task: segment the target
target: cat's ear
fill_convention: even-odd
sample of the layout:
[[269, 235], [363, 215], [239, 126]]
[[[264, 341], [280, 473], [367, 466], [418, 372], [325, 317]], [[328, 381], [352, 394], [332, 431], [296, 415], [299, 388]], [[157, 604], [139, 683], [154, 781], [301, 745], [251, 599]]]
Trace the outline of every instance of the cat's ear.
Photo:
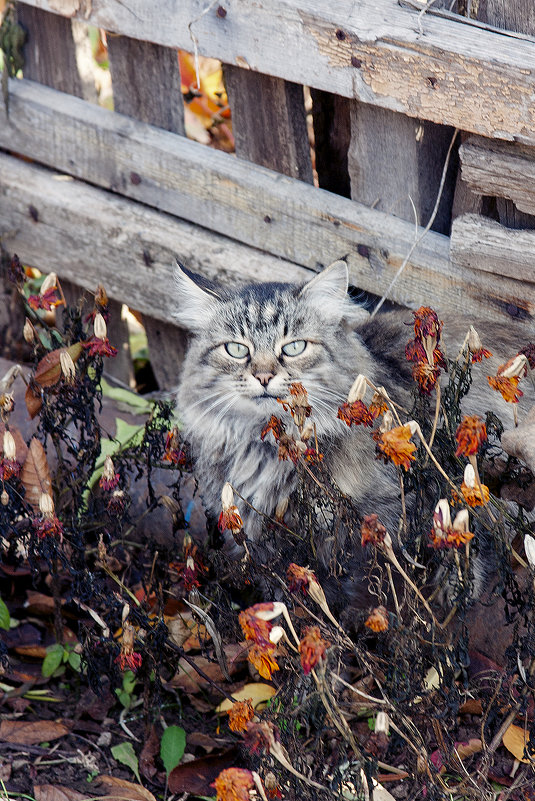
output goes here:
[[176, 321], [185, 328], [191, 331], [198, 331], [206, 328], [206, 324], [221, 298], [207, 281], [200, 276], [190, 272], [177, 260], [174, 273], [175, 283], [177, 291], [177, 305], [173, 315]]
[[[348, 286], [348, 271], [346, 263], [341, 260], [337, 260], [319, 273], [301, 289], [299, 296], [305, 298], [309, 298], [318, 302], [323, 307], [327, 306], [340, 312], [342, 308], [342, 305], [347, 296]], [[332, 311], [330, 308], [326, 311]]]

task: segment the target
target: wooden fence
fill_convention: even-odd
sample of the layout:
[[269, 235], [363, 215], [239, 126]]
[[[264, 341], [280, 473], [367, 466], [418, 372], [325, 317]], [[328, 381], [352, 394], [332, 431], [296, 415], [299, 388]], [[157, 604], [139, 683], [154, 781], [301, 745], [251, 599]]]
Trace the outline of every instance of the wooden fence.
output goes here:
[[[439, 0], [428, 7], [418, 0], [340, 0], [331, 4], [310, 0], [220, 0], [26, 0], [18, 3], [17, 14], [28, 31], [23, 78], [9, 81], [9, 112], [0, 107], [0, 236], [4, 247], [40, 269], [56, 271], [62, 279], [91, 290], [101, 281], [117, 304], [124, 302], [143, 313], [157, 378], [162, 388], [174, 385], [184, 341], [173, 323], [172, 265], [175, 255], [194, 270], [230, 283], [237, 278], [299, 280], [340, 257], [347, 258], [353, 285], [381, 296], [410, 252], [407, 264], [389, 297], [408, 306], [432, 304], [442, 313], [454, 311], [516, 322], [532, 331], [535, 312], [535, 40], [535, 15], [531, 0], [483, 0], [466, 4], [479, 19], [454, 14]], [[238, 157], [186, 139], [177, 47], [222, 60]], [[97, 106], [82, 59], [87, 24], [107, 30], [115, 112]], [[315, 167], [319, 186], [314, 184], [302, 86], [310, 88], [315, 140]], [[456, 128], [458, 132], [447, 172], [443, 169]], [[430, 232], [420, 238], [440, 197]]]

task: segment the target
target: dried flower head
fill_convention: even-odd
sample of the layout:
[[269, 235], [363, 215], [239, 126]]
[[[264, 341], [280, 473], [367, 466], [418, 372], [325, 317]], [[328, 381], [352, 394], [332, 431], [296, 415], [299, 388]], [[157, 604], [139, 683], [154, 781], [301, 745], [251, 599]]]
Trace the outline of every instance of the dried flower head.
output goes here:
[[317, 665], [320, 660], [324, 659], [327, 649], [330, 647], [331, 643], [322, 638], [319, 626], [310, 626], [305, 629], [304, 635], [301, 639], [299, 645], [299, 653], [304, 674], [308, 675], [313, 668]]
[[374, 608], [365, 622], [365, 625], [373, 631], [377, 633], [382, 632], [387, 630], [389, 626], [389, 620], [388, 613], [385, 607], [381, 605], [381, 606]]
[[28, 298], [28, 303], [32, 309], [36, 310], [41, 309], [48, 311], [63, 303], [63, 299], [58, 295], [57, 278], [56, 274], [52, 272], [46, 276], [43, 281], [38, 295], [30, 295]]
[[359, 374], [352, 385], [348, 393], [347, 401], [350, 405], [356, 401], [362, 401], [365, 397], [367, 386], [367, 380], [365, 375]]
[[405, 470], [409, 469], [411, 461], [415, 460], [414, 452], [416, 451], [416, 445], [410, 440], [413, 433], [410, 423], [392, 429], [381, 434], [377, 439], [377, 446], [385, 461], [391, 460], [397, 466], [402, 466]]
[[375, 418], [362, 400], [358, 399], [352, 402], [345, 402], [339, 407], [337, 417], [345, 422], [349, 427], [353, 424], [358, 425], [372, 426]]
[[252, 720], [254, 716], [254, 711], [251, 698], [240, 701], [236, 701], [228, 711], [229, 723], [229, 728], [233, 731], [246, 731], [248, 722]]
[[276, 647], [276, 645], [264, 646], [254, 643], [248, 653], [248, 658], [251, 663], [256, 669], [261, 677], [267, 680], [271, 679], [272, 673], [279, 670], [279, 666], [273, 657]]
[[523, 396], [523, 392], [518, 388], [519, 380], [520, 380], [518, 376], [509, 377], [499, 376], [488, 376], [487, 379], [491, 388], [501, 393], [505, 401], [509, 403], [518, 403], [519, 399]]
[[28, 318], [26, 318], [25, 323], [23, 329], [23, 337], [25, 341], [29, 344], [33, 344], [36, 338], [35, 330], [32, 324]]
[[441, 499], [436, 506], [433, 518], [433, 528], [430, 535], [430, 546], [436, 549], [457, 547], [468, 542], [474, 535], [469, 530], [469, 518], [468, 511], [464, 509], [458, 512], [452, 525], [449, 503], [446, 499]]
[[302, 567], [294, 563], [290, 563], [287, 572], [288, 588], [292, 593], [301, 590], [306, 594], [310, 582], [313, 581], [318, 582], [313, 571], [306, 567]]
[[365, 516], [361, 525], [361, 542], [362, 546], [371, 543], [374, 545], [378, 545], [382, 544], [387, 533], [385, 526], [379, 522], [378, 515], [374, 513], [370, 515]]
[[61, 371], [67, 384], [74, 384], [76, 374], [74, 361], [68, 350], [65, 349], [60, 352], [59, 358]]
[[255, 786], [253, 775], [250, 770], [239, 768], [227, 768], [220, 772], [212, 786], [215, 788], [217, 801], [249, 801], [251, 797], [250, 792]]
[[61, 542], [63, 538], [63, 525], [56, 516], [52, 497], [47, 493], [41, 493], [39, 500], [39, 508], [41, 516], [32, 520], [32, 526], [35, 532], [40, 539], [51, 537], [57, 537]]
[[284, 399], [277, 398], [277, 402], [281, 404], [285, 411], [290, 411], [295, 423], [298, 427], [302, 428], [306, 419], [311, 415], [311, 408], [308, 402], [308, 395], [306, 390], [302, 384], [298, 382], [293, 382], [289, 387], [290, 395]]
[[108, 455], [105, 459], [102, 475], [99, 482], [99, 486], [105, 491], [110, 491], [116, 488], [120, 478], [119, 474], [115, 470], [114, 464], [112, 458]]
[[488, 358], [492, 356], [491, 352], [483, 347], [481, 339], [476, 329], [471, 325], [469, 328], [467, 340], [468, 347], [471, 355], [471, 359], [472, 363], [481, 362], [483, 358]]
[[488, 486], [481, 484], [481, 490], [477, 485], [475, 473], [473, 466], [469, 463], [465, 466], [463, 481], [460, 488], [465, 502], [471, 507], [487, 504], [490, 496]]
[[188, 460], [185, 452], [181, 446], [179, 431], [175, 425], [168, 433], [167, 432], [163, 460], [179, 466], [184, 466]]
[[118, 664], [121, 671], [128, 669], [135, 673], [142, 663], [142, 655], [134, 651], [135, 637], [135, 629], [131, 624], [126, 621], [123, 624], [123, 628], [121, 640], [121, 649], [120, 653], [114, 661]]
[[482, 445], [487, 439], [486, 424], [477, 416], [464, 416], [454, 435], [458, 444], [456, 452], [457, 457], [461, 455], [467, 456], [471, 456], [477, 453]]
[[374, 393], [369, 408], [370, 413], [374, 419], [375, 419], [389, 411], [388, 410], [387, 399], [388, 395], [386, 391], [383, 387], [378, 387]]
[[[220, 531], [230, 530], [235, 539], [241, 534], [243, 527], [243, 522], [240, 516], [238, 508], [234, 504], [234, 494], [231, 486], [227, 481], [223, 488], [221, 497], [222, 503], [222, 511], [219, 517], [218, 526]], [[243, 536], [236, 540], [236, 541], [243, 545], [244, 538]]]

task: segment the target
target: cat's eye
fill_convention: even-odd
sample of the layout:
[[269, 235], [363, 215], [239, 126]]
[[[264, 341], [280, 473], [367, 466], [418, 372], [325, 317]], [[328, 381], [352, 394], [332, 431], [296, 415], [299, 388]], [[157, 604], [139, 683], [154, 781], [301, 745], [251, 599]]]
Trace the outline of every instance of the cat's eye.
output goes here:
[[232, 357], [238, 359], [244, 358], [249, 355], [249, 348], [241, 343], [235, 342], [225, 343], [225, 348], [228, 354]]
[[302, 354], [306, 347], [307, 343], [305, 340], [296, 340], [283, 346], [281, 350], [285, 355], [290, 357], [295, 356]]

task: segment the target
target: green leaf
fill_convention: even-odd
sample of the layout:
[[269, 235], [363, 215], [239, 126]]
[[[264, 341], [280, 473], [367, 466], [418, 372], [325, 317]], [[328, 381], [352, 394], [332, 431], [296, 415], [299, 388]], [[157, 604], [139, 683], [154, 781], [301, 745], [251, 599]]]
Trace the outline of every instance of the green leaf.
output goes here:
[[7, 607], [4, 601], [0, 598], [0, 628], [7, 630], [11, 629], [10, 628], [10, 615]]
[[123, 742], [111, 748], [111, 752], [114, 758], [119, 762], [130, 768], [136, 777], [139, 784], [141, 784], [138, 759], [130, 742]]
[[101, 379], [101, 384], [103, 395], [119, 403], [127, 406], [129, 412], [133, 409], [140, 414], [148, 414], [152, 411], [153, 403], [148, 401], [137, 393], [133, 391], [118, 387], [112, 387], [105, 379]]
[[73, 651], [70, 651], [68, 657], [68, 662], [72, 669], [76, 671], [76, 672], [80, 672], [81, 668], [81, 655]]
[[160, 751], [160, 756], [164, 765], [167, 775], [179, 764], [185, 752], [186, 740], [186, 732], [181, 726], [172, 725], [165, 729], [161, 738]]
[[62, 663], [64, 655], [64, 649], [63, 645], [57, 643], [47, 648], [47, 654], [43, 661], [42, 670], [43, 676], [48, 677], [52, 675], [59, 667]]

